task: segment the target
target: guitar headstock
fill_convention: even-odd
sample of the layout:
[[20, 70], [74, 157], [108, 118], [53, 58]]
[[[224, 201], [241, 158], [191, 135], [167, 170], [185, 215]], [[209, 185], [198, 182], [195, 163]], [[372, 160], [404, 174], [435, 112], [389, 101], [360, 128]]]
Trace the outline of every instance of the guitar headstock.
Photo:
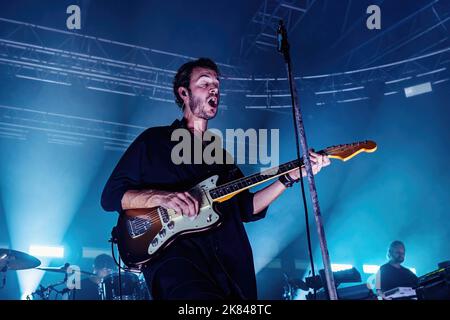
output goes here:
[[367, 140], [369, 141], [365, 141], [348, 144], [339, 145], [326, 148], [323, 152], [331, 158], [339, 159], [343, 161], [347, 161], [361, 152], [365, 152], [370, 153], [376, 151], [378, 145], [373, 141]]

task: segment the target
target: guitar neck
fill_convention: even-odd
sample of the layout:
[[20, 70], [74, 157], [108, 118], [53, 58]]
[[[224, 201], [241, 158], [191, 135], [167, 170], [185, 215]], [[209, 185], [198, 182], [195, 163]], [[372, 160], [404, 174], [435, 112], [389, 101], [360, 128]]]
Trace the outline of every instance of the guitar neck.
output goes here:
[[[240, 192], [280, 176], [294, 170], [299, 167], [300, 167], [298, 159], [280, 165], [279, 167], [270, 168], [260, 173], [255, 174], [235, 180], [210, 190], [210, 194], [213, 200], [219, 202], [225, 201]], [[301, 161], [302, 166], [304, 161]]]
[[[300, 161], [296, 159], [276, 167], [268, 169], [262, 172], [238, 179], [217, 187], [209, 191], [210, 195], [215, 202], [222, 202], [232, 197], [242, 191], [280, 176], [303, 166], [303, 160]], [[320, 154], [326, 155], [330, 158], [339, 159], [343, 161], [347, 161], [356, 155], [362, 152], [373, 152], [378, 148], [375, 142], [366, 140], [361, 142], [332, 146], [318, 152]]]

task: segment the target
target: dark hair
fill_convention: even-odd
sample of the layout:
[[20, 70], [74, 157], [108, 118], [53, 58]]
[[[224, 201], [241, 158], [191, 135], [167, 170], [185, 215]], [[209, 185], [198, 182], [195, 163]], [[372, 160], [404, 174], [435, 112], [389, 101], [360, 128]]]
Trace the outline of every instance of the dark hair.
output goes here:
[[190, 93], [190, 89], [189, 87], [191, 75], [194, 68], [199, 67], [210, 69], [216, 72], [219, 77], [220, 73], [218, 67], [214, 61], [208, 58], [200, 58], [193, 61], [190, 61], [182, 65], [178, 70], [174, 78], [173, 83], [173, 89], [175, 97], [175, 101], [180, 108], [183, 108], [183, 101], [178, 92], [178, 88], [183, 87], [187, 88]]
[[387, 256], [388, 260], [391, 256], [390, 256], [392, 251], [394, 248], [399, 246], [403, 247], [404, 250], [405, 248], [405, 246], [403, 242], [398, 240], [396, 240], [392, 242], [389, 246], [387, 254]]
[[398, 246], [403, 246], [401, 247], [405, 248], [405, 246], [403, 242], [398, 240], [393, 241], [390, 245], [389, 248], [389, 250], [390, 250]]
[[94, 267], [97, 269], [104, 269], [102, 268], [113, 269], [113, 271], [116, 267], [116, 265], [112, 257], [106, 254], [101, 254], [97, 256], [94, 261]]

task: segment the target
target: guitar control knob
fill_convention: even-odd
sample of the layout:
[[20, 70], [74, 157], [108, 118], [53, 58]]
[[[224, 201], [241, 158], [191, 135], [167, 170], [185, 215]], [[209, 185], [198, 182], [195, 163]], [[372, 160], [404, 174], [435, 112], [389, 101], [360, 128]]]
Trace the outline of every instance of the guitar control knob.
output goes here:
[[164, 237], [166, 234], [166, 230], [164, 227], [159, 233], [160, 238], [161, 237]]
[[151, 243], [153, 247], [156, 247], [158, 243], [158, 239], [156, 238], [151, 242], [153, 243]]
[[175, 224], [174, 221], [170, 221], [167, 225], [167, 227], [170, 229], [168, 230], [172, 230], [173, 229]]

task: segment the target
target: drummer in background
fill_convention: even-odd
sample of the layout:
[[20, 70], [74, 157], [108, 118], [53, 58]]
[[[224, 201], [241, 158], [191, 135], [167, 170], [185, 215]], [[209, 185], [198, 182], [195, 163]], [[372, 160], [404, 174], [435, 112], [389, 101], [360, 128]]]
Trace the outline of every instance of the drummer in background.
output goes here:
[[78, 300], [101, 300], [101, 296], [99, 290], [99, 286], [102, 279], [108, 275], [112, 273], [117, 271], [117, 267], [112, 257], [106, 254], [102, 254], [95, 257], [93, 268], [93, 273], [96, 275], [83, 279], [80, 283], [80, 289], [75, 290], [73, 299]]

